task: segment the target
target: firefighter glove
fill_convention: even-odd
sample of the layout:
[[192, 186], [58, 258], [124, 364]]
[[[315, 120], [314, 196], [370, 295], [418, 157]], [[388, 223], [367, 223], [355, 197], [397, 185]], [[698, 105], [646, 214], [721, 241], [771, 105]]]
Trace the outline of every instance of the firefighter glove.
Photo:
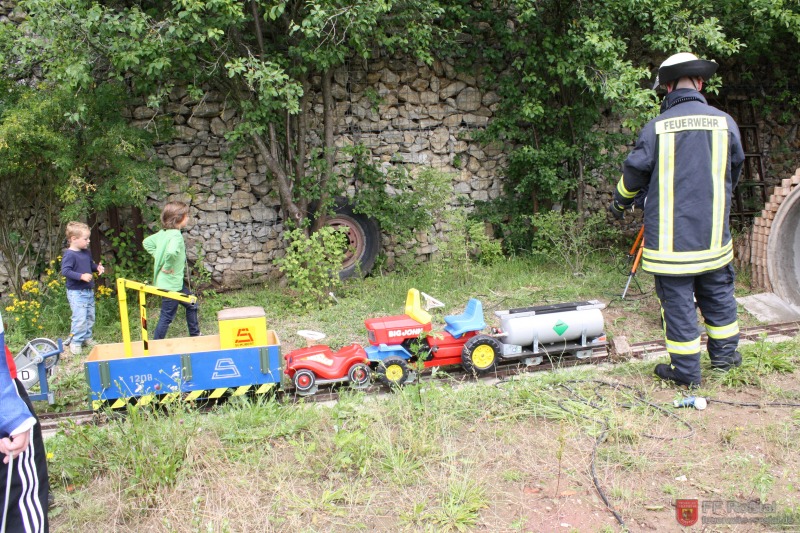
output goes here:
[[625, 207], [618, 203], [616, 199], [612, 201], [612, 202], [608, 209], [609, 212], [613, 215], [615, 219], [620, 220], [624, 218]]

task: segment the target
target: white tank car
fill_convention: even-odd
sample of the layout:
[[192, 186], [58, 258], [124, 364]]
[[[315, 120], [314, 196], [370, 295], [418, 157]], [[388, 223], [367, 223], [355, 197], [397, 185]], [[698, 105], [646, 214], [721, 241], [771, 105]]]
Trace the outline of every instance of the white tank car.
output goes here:
[[594, 339], [604, 335], [604, 320], [601, 311], [606, 305], [596, 300], [506, 310], [494, 312], [500, 321], [502, 332], [499, 336], [504, 344], [525, 347], [531, 346], [534, 353], [538, 351], [538, 345], [560, 342], [573, 343], [585, 346]]

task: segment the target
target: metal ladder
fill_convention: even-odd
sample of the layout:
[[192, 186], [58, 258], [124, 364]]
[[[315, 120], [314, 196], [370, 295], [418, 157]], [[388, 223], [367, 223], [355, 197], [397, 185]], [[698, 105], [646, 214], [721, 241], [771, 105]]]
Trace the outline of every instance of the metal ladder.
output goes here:
[[742, 143], [745, 154], [745, 160], [742, 173], [737, 186], [733, 193], [730, 221], [734, 228], [741, 229], [751, 225], [753, 219], [760, 214], [766, 203], [767, 197], [767, 190], [766, 173], [753, 102], [745, 97], [731, 96], [724, 97], [724, 108], [736, 121], [740, 131]]

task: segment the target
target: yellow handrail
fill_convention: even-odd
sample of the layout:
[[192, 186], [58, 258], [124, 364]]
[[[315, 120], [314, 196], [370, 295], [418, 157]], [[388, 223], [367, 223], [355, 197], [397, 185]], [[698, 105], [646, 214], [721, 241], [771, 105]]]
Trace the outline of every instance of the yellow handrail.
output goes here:
[[126, 289], [132, 289], [138, 291], [140, 311], [143, 348], [143, 354], [148, 356], [148, 339], [146, 313], [145, 298], [145, 294], [148, 293], [176, 300], [187, 303], [195, 303], [197, 299], [195, 295], [187, 295], [180, 292], [163, 290], [143, 283], [121, 278], [117, 278], [117, 292], [120, 310], [121, 327], [125, 353], [126, 357], [132, 357], [132, 349], [130, 335]]

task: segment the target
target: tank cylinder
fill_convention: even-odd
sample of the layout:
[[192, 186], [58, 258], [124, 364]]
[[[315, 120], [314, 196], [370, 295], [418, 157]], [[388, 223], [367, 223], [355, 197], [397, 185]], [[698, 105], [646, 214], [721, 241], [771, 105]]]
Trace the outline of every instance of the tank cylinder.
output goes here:
[[524, 313], [502, 314], [498, 312], [502, 329], [507, 335], [502, 339], [505, 344], [510, 344], [524, 346], [532, 345], [536, 337], [541, 345], [560, 341], [579, 342], [585, 331], [587, 339], [600, 336], [604, 333], [604, 322], [602, 313], [600, 309], [588, 309], [544, 314]]

